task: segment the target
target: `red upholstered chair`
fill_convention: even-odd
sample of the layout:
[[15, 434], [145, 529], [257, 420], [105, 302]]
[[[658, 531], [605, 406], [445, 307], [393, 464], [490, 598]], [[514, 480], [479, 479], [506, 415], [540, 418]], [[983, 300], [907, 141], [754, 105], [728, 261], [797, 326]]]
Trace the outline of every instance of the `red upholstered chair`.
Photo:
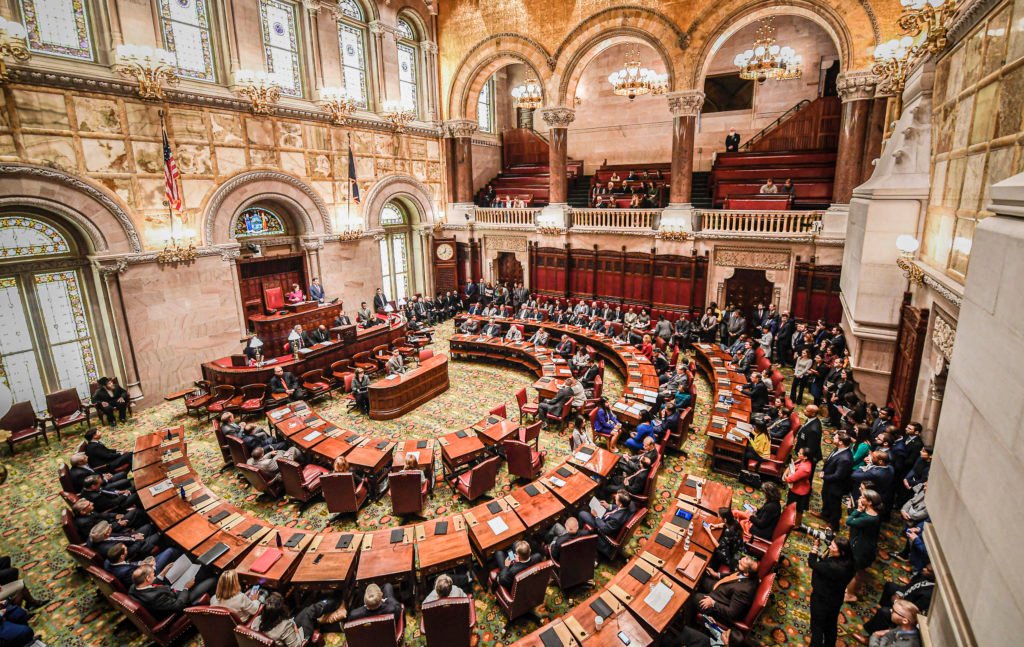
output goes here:
[[588, 535], [569, 540], [560, 546], [558, 559], [550, 558], [555, 567], [554, 576], [560, 587], [563, 591], [588, 582], [593, 578], [594, 571], [597, 558], [598, 540], [597, 535]]
[[785, 471], [790, 460], [790, 456], [795, 437], [796, 432], [798, 428], [791, 428], [787, 435], [783, 438], [778, 447], [773, 453], [771, 457], [762, 462], [759, 468], [754, 460], [748, 460], [747, 469], [752, 471], [756, 471], [763, 476], [778, 480], [782, 478], [782, 476]]
[[357, 487], [354, 475], [350, 472], [343, 473], [328, 473], [320, 477], [320, 483], [329, 513], [333, 514], [350, 513], [357, 513], [359, 508], [364, 504], [368, 497], [368, 491], [365, 483], [360, 483]]
[[552, 576], [554, 569], [554, 562], [546, 560], [516, 574], [511, 590], [507, 590], [495, 581], [496, 598], [499, 606], [511, 622], [522, 616], [532, 612], [535, 608], [544, 602], [547, 586]]
[[223, 434], [227, 444], [232, 464], [238, 465], [241, 464], [246, 464], [250, 456], [249, 449], [242, 440], [234, 436]]
[[66, 547], [66, 550], [79, 567], [84, 569], [92, 566], [102, 568], [104, 562], [104, 558], [91, 548], [84, 545], [70, 544]]
[[271, 314], [286, 307], [283, 288], [279, 287], [264, 289], [264, 302], [265, 308], [268, 314]]
[[770, 540], [766, 540], [756, 536], [752, 536], [746, 547], [746, 551], [756, 556], [760, 556], [764, 555], [770, 546], [770, 543], [775, 541], [780, 537], [784, 537], [788, 535], [795, 526], [797, 513], [795, 503], [791, 503], [784, 508]]
[[221, 428], [220, 420], [216, 418], [213, 421], [213, 427], [215, 436], [225, 464], [222, 468], [230, 466], [234, 464], [231, 453], [231, 449], [226, 435]]
[[98, 566], [91, 565], [84, 568], [86, 573], [89, 578], [97, 587], [103, 597], [109, 601], [114, 593], [123, 594], [129, 593], [122, 583], [112, 574]]
[[361, 368], [365, 371], [367, 375], [371, 375], [377, 372], [380, 368], [377, 362], [373, 360], [369, 351], [364, 351], [353, 356], [352, 361], [355, 368]]
[[58, 465], [57, 472], [59, 480], [63, 490], [67, 492], [74, 492], [75, 489], [70, 476], [69, 468], [67, 464], [62, 463]]
[[646, 507], [639, 507], [631, 518], [622, 527], [616, 537], [605, 537], [615, 552], [622, 553], [624, 548], [646, 515], [648, 510]]
[[343, 630], [349, 647], [395, 647], [402, 642], [404, 627], [404, 607], [403, 612], [398, 615], [398, 619], [392, 614], [364, 618], [348, 622], [343, 625]]
[[281, 480], [283, 484], [284, 493], [289, 497], [304, 503], [317, 496], [321, 493], [320, 478], [329, 471], [321, 466], [311, 464], [302, 466], [295, 462], [287, 459], [278, 458], [277, 462], [280, 469]]
[[423, 604], [421, 608], [421, 633], [425, 635], [428, 647], [470, 647], [473, 631], [476, 621], [474, 600], [470, 597], [450, 597]]
[[527, 391], [525, 387], [516, 392], [516, 398], [519, 411], [519, 421], [522, 425], [526, 416], [530, 416], [532, 418], [536, 418], [538, 414], [538, 407], [537, 403], [530, 403], [528, 400]]
[[[238, 643], [235, 636], [234, 629], [238, 626], [248, 626], [247, 623], [243, 623], [237, 614], [226, 607], [210, 605], [187, 607], [184, 612], [201, 636], [204, 647], [237, 647]], [[254, 621], [257, 616], [254, 616], [250, 623]]]
[[13, 457], [15, 443], [27, 441], [33, 438], [42, 437], [48, 446], [48, 439], [43, 422], [38, 419], [30, 401], [15, 403], [10, 410], [0, 420], [0, 430], [5, 430], [11, 432], [6, 441]]
[[254, 466], [249, 465], [245, 463], [236, 463], [236, 468], [240, 470], [245, 478], [256, 491], [267, 496], [275, 499], [280, 497], [282, 492], [282, 484], [280, 475], [268, 481], [260, 470]]
[[61, 437], [61, 429], [70, 426], [85, 422], [87, 428], [91, 424], [90, 420], [89, 407], [82, 402], [76, 389], [72, 388], [45, 395], [45, 399], [48, 413], [59, 441]]
[[391, 351], [386, 343], [372, 348], [372, 355], [373, 359], [380, 364], [385, 364], [391, 358]]
[[496, 456], [482, 462], [458, 477], [455, 482], [456, 490], [464, 497], [470, 501], [474, 500], [485, 494], [495, 486], [497, 473], [501, 458]]
[[420, 515], [426, 504], [430, 485], [427, 479], [421, 478], [420, 470], [409, 470], [389, 474], [389, 481], [393, 511], [394, 515]]
[[418, 361], [422, 362], [433, 357], [435, 352], [431, 349], [423, 349], [418, 351]]
[[638, 505], [648, 506], [651, 500], [655, 495], [657, 479], [662, 463], [662, 457], [659, 455], [652, 466], [647, 479], [644, 489], [641, 494], [631, 496]]
[[351, 360], [346, 359], [337, 361], [331, 364], [329, 369], [330, 377], [334, 382], [333, 386], [344, 390], [345, 378], [349, 375], [354, 375], [351, 365]]
[[520, 431], [519, 440], [524, 443], [529, 444], [533, 443], [534, 449], [539, 448], [539, 438], [541, 434], [542, 422], [536, 422], [524, 427], [520, 427]]
[[65, 491], [61, 491], [60, 495], [69, 509], [72, 509], [74, 504], [80, 499], [80, 495], [75, 493]]
[[692, 395], [691, 397], [691, 406], [686, 408], [680, 413], [678, 426], [670, 432], [667, 438], [667, 447], [678, 450], [682, 447], [686, 440], [692, 423], [693, 416]]
[[84, 544], [85, 542], [79, 533], [77, 527], [74, 522], [74, 513], [70, 510], [65, 508], [61, 510], [61, 526], [66, 538], [70, 544]]
[[[776, 573], [771, 573], [766, 577], [761, 579], [752, 604], [748, 612], [742, 620], [730, 623], [717, 620], [718, 624], [731, 625], [732, 631], [730, 638], [730, 644], [743, 644], [763, 609], [768, 603], [776, 577]], [[698, 613], [698, 621], [703, 622], [704, 616]]]
[[489, 412], [490, 415], [498, 416], [502, 418], [507, 418], [507, 408], [505, 404], [501, 404], [501, 405], [494, 407]]
[[127, 595], [115, 592], [111, 595], [110, 600], [113, 606], [120, 611], [135, 625], [137, 629], [150, 639], [163, 647], [167, 647], [193, 629], [188, 617], [184, 614], [173, 614], [162, 620], [158, 621], [136, 600]]
[[759, 562], [758, 575], [759, 579], [763, 579], [773, 572], [781, 556], [782, 550], [789, 535], [780, 535], [769, 544], [768, 548], [760, 558]]
[[210, 402], [206, 405], [207, 418], [214, 416], [218, 416], [224, 412], [233, 410], [231, 402], [235, 396], [236, 388], [231, 385], [218, 385], [213, 388]]
[[251, 416], [263, 413], [266, 403], [267, 385], [264, 383], [254, 383], [242, 387], [240, 395], [241, 402], [238, 409], [239, 416]]
[[[278, 647], [279, 643], [263, 634], [244, 625], [237, 625], [234, 630], [234, 636], [237, 643], [238, 647]], [[324, 639], [322, 635], [319, 631], [315, 631], [313, 635], [310, 639], [310, 644], [320, 647], [324, 646]]]
[[198, 413], [204, 409], [212, 399], [212, 386], [207, 380], [198, 380], [194, 383], [196, 388], [193, 392], [184, 399], [186, 409], [186, 413], [190, 415], [194, 412]]
[[556, 422], [560, 425], [564, 425], [570, 416], [572, 409], [572, 399], [566, 401], [560, 412], [546, 414], [546, 420], [550, 422]]
[[410, 357], [417, 354], [417, 348], [410, 346], [406, 337], [398, 337], [392, 341], [392, 348], [398, 350], [403, 357]]
[[537, 478], [542, 470], [546, 453], [537, 451], [527, 444], [516, 440], [505, 440], [503, 444], [505, 455], [508, 462], [508, 468], [509, 474], [525, 480], [533, 480]]
[[304, 373], [301, 375], [301, 383], [303, 388], [308, 391], [307, 400], [312, 401], [325, 396], [330, 396], [331, 392], [331, 383], [324, 377], [322, 369], [315, 369]]

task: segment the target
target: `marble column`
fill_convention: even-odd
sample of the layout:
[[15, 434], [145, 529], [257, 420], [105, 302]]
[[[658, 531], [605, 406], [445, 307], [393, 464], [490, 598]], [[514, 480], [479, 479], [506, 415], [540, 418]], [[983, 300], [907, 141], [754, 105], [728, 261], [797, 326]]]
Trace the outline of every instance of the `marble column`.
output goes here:
[[567, 203], [567, 131], [569, 124], [575, 119], [575, 111], [569, 108], [561, 107], [543, 109], [540, 114], [549, 128], [549, 168], [550, 174], [549, 183], [549, 205], [563, 205]]
[[670, 110], [673, 115], [673, 131], [670, 194], [669, 201], [670, 205], [689, 205], [691, 200], [694, 143], [696, 122], [705, 97], [704, 93], [698, 90], [686, 90], [678, 92], [674, 92], [667, 95]]
[[880, 156], [882, 144], [886, 127], [886, 120], [890, 95], [877, 88], [874, 97], [871, 102], [864, 141], [864, 148], [861, 168], [860, 183], [867, 181], [871, 176], [874, 170], [874, 161]]
[[473, 204], [473, 196], [472, 134], [477, 130], [478, 125], [476, 121], [468, 120], [454, 120], [445, 122], [445, 129], [453, 141], [452, 151], [454, 160], [454, 182], [453, 199], [456, 204]]
[[862, 165], [868, 121], [876, 83], [876, 76], [867, 70], [841, 73], [837, 80], [837, 88], [843, 107], [834, 182], [833, 204], [848, 204], [852, 196], [853, 189], [861, 183]]
[[429, 40], [420, 41], [420, 49], [422, 58], [425, 104], [425, 116], [424, 121], [433, 122], [437, 114], [436, 100], [437, 96], [437, 58], [438, 48], [437, 44]]

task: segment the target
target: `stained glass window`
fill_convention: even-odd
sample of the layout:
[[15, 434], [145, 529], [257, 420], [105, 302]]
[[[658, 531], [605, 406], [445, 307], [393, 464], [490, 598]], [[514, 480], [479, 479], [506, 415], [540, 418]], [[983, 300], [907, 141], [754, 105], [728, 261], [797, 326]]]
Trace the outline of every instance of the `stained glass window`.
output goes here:
[[399, 80], [401, 101], [402, 105], [417, 112], [417, 74], [416, 65], [417, 51], [415, 47], [404, 43], [398, 43]]
[[365, 32], [362, 28], [354, 26], [344, 22], [339, 22], [338, 28], [344, 86], [349, 94], [355, 98], [357, 106], [364, 109], [368, 109], [368, 96], [366, 80], [367, 72], [364, 39]]
[[241, 212], [236, 220], [233, 235], [237, 238], [258, 236], [281, 235], [287, 234], [283, 219], [268, 209], [260, 207], [252, 207]]
[[87, 10], [87, 3], [83, 0], [21, 0], [21, 8], [26, 30], [29, 49], [34, 52], [90, 61], [94, 59]]
[[210, 34], [210, 21], [206, 0], [160, 0], [161, 19], [165, 48], [176, 53], [178, 74], [183, 77], [206, 81], [216, 81]]
[[291, 96], [302, 96], [302, 90], [298, 45], [298, 38], [294, 6], [277, 0], [260, 0], [260, 8], [266, 67], [269, 73], [274, 74], [283, 94]]
[[396, 25], [396, 29], [400, 38], [415, 41], [416, 39], [415, 32], [409, 22], [403, 18], [398, 18]]
[[77, 272], [68, 270], [36, 274], [34, 278], [36, 293], [45, 326], [54, 368], [61, 388], [76, 388], [82, 397], [89, 397], [89, 384], [98, 378], [90, 330]]
[[404, 213], [400, 207], [390, 201], [382, 209], [380, 215], [380, 223], [382, 226], [391, 225], [401, 225], [406, 224], [406, 219]]
[[408, 298], [410, 292], [409, 285], [409, 279], [407, 235], [403, 233], [394, 233], [386, 236], [379, 241], [381, 258], [382, 284], [386, 293], [396, 300]]
[[341, 12], [341, 13], [355, 20], [362, 22], [364, 21], [363, 13], [358, 4], [353, 0], [338, 0], [338, 6]]
[[16, 402], [28, 400], [32, 402], [36, 412], [45, 409], [45, 390], [28, 320], [16, 279], [12, 277], [0, 278], [0, 380], [10, 388]]
[[0, 259], [33, 256], [40, 256], [66, 253], [70, 251], [69, 244], [62, 234], [52, 227], [44, 222], [27, 217], [15, 216], [0, 217]]
[[478, 126], [480, 131], [490, 133], [494, 132], [493, 105], [493, 78], [490, 78], [483, 86], [478, 97], [478, 106], [477, 110]]

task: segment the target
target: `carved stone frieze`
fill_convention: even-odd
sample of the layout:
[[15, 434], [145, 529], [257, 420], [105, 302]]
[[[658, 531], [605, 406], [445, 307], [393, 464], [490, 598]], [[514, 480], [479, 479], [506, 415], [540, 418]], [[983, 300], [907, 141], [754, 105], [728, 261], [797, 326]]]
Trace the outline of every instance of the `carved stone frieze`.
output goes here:
[[524, 237], [502, 236], [485, 236], [485, 245], [488, 250], [497, 251], [518, 252], [523, 253], [527, 251], [527, 239]]
[[685, 117], [699, 115], [706, 95], [702, 91], [696, 90], [683, 90], [685, 91], [673, 92], [666, 95], [668, 100], [670, 110], [673, 115]]
[[107, 277], [118, 274], [122, 274], [127, 270], [128, 262], [127, 258], [122, 257], [108, 261], [101, 259], [93, 259], [92, 262], [102, 276]]
[[541, 111], [542, 118], [549, 128], [567, 128], [575, 120], [575, 110], [564, 107], [556, 107], [554, 108], [546, 108]]
[[867, 100], [874, 98], [878, 77], [870, 71], [866, 70], [843, 72], [839, 74], [836, 83], [838, 95], [843, 103], [852, 101]]
[[444, 122], [444, 128], [446, 135], [454, 138], [471, 137], [475, 133], [478, 128], [478, 122], [473, 120], [460, 119], [458, 120], [452, 120]]
[[955, 323], [950, 321], [937, 309], [935, 311], [937, 315], [934, 320], [932, 335], [932, 343], [947, 362], [951, 361], [956, 333]]
[[715, 248], [713, 252], [715, 266], [737, 268], [735, 267], [772, 270], [786, 270], [790, 269], [791, 256], [788, 251], [769, 251], [758, 249], [730, 248]]

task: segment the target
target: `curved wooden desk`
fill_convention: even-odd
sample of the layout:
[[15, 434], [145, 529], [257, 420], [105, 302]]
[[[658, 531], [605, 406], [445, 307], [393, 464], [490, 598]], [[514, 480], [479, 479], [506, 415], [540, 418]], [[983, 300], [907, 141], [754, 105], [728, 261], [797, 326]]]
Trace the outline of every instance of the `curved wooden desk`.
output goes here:
[[397, 376], [383, 378], [372, 383], [367, 390], [370, 405], [369, 418], [376, 420], [391, 420], [411, 411], [438, 395], [448, 390], [449, 386], [448, 363], [448, 355], [439, 354], [426, 359], [415, 368]]

